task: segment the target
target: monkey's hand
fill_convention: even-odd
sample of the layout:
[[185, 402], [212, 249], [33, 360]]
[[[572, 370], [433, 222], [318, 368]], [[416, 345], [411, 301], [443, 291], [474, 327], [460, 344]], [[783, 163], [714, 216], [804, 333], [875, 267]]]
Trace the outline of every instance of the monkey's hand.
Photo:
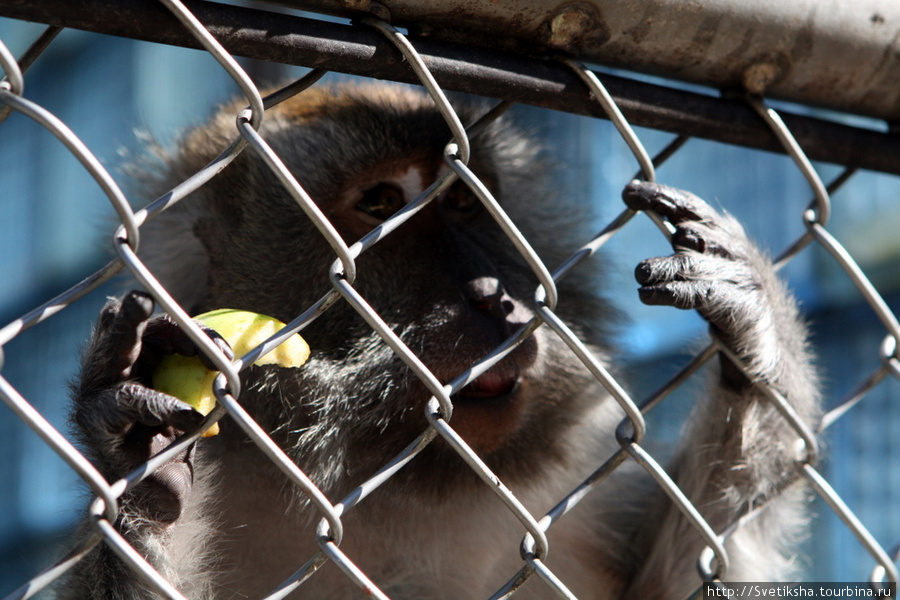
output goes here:
[[[693, 194], [657, 184], [632, 182], [624, 189], [623, 198], [629, 207], [636, 210], [652, 210], [666, 219], [677, 228], [671, 240], [675, 251], [673, 255], [645, 260], [636, 267], [636, 279], [641, 285], [639, 295], [644, 304], [669, 305], [684, 309], [696, 309], [711, 325], [714, 332], [738, 356], [749, 371], [750, 380], [764, 380], [777, 385], [783, 383], [784, 369], [792, 358], [806, 358], [805, 346], [806, 334], [798, 316], [795, 303], [777, 276], [771, 262], [748, 238], [739, 223], [731, 216], [719, 213]], [[722, 359], [723, 383], [728, 387], [742, 389], [751, 382], [728, 359]]]
[[[630, 209], [654, 211], [676, 227], [672, 240], [674, 255], [644, 260], [636, 269], [642, 302], [697, 310], [709, 323], [717, 338], [734, 353], [746, 370], [742, 370], [721, 352], [721, 376], [708, 401], [700, 404], [670, 466], [678, 485], [715, 531], [722, 532], [750, 508], [768, 502], [768, 509], [759, 517], [730, 536], [726, 548], [745, 560], [736, 560], [725, 575], [735, 581], [790, 580], [795, 549], [789, 543], [804, 510], [802, 493], [782, 493], [781, 485], [795, 479], [799, 458], [796, 432], [755, 383], [764, 382], [782, 393], [804, 423], [812, 423], [818, 415], [818, 382], [807, 345], [807, 334], [794, 300], [777, 276], [772, 263], [748, 238], [735, 219], [717, 212], [691, 193], [651, 183], [631, 183], [622, 195]], [[658, 594], [658, 581], [687, 581], [682, 575], [694, 570], [704, 544], [699, 535], [684, 534], [690, 528], [681, 512], [666, 500], [659, 500], [659, 517], [646, 519], [654, 531], [648, 533], [647, 558], [626, 597], [684, 598], [700, 581]], [[747, 559], [766, 555], [765, 561]]]
[[[84, 357], [80, 379], [74, 389], [74, 423], [81, 441], [107, 479], [111, 480], [124, 476], [161, 450], [182, 433], [197, 428], [204, 417], [186, 403], [149, 387], [150, 375], [165, 355], [176, 353], [189, 356], [198, 354], [196, 346], [169, 316], [151, 317], [154, 305], [150, 295], [133, 290], [121, 300], [111, 299], [102, 310], [92, 341]], [[180, 516], [193, 482], [194, 447], [192, 446], [137, 485], [127, 499], [129, 509], [150, 522], [171, 523]], [[231, 350], [222, 338], [207, 328], [207, 332], [229, 356]]]

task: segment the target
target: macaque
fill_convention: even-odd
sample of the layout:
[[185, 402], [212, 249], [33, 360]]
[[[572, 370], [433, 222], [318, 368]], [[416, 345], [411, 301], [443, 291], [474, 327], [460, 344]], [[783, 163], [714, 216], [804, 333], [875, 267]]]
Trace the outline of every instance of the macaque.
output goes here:
[[[711, 364], [712, 377], [667, 471], [718, 533], [749, 509], [773, 499], [766, 510], [727, 539], [731, 581], [775, 581], [790, 577], [796, 563], [796, 540], [807, 524], [803, 489], [780, 489], [797, 471], [797, 436], [756, 384], [772, 385], [808, 423], [818, 415], [818, 384], [799, 310], [772, 267], [736, 221], [687, 192], [653, 183], [632, 182], [622, 193], [627, 207], [655, 212], [674, 225], [673, 255], [646, 259], [635, 270], [642, 302], [700, 311], [719, 340], [739, 357], [746, 371], [724, 358]], [[124, 496], [117, 528], [185, 596], [192, 599], [260, 598], [273, 591], [318, 551], [315, 528], [322, 516], [226, 415], [219, 435], [202, 439]], [[465, 371], [533, 319], [537, 279], [474, 193], [459, 180], [409, 220], [359, 257], [355, 288], [443, 384]], [[334, 503], [353, 490], [427, 429], [428, 389], [346, 302], [341, 300], [300, 331], [312, 352], [301, 369], [254, 365], [243, 372], [239, 401], [275, 441]], [[190, 315], [222, 307], [254, 311], [289, 322], [329, 291], [333, 251], [254, 151], [248, 149], [205, 186], [142, 227], [141, 257]], [[449, 169], [442, 153], [452, 134], [430, 98], [417, 89], [383, 84], [314, 87], [267, 111], [260, 131], [347, 243], [353, 243], [400, 210]], [[388, 596], [397, 600], [488, 598], [522, 566], [519, 548], [525, 530], [490, 490], [440, 436], [376, 491], [342, 517], [345, 533], [340, 549]], [[541, 516], [619, 449], [614, 432], [625, 413], [556, 334], [542, 324], [510, 354], [454, 395], [450, 424], [534, 515]], [[696, 562], [705, 542], [644, 470], [630, 459], [549, 530], [548, 567], [582, 600], [626, 598], [683, 600], [701, 585]], [[132, 291], [104, 306], [74, 387], [73, 426], [85, 451], [111, 482], [125, 475], [203, 419], [190, 406], [151, 388], [150, 374], [166, 353], [197, 354], [194, 345], [144, 291]], [[534, 143], [504, 116], [473, 138], [470, 166], [552, 269], [577, 247], [566, 233], [582, 214], [557, 208], [546, 161]], [[155, 149], [138, 177], [149, 198], [163, 193], [210, 161], [235, 137], [234, 110], [223, 110], [209, 122], [188, 132], [172, 150]], [[557, 313], [606, 365], [616, 354], [609, 329], [617, 314], [598, 291], [596, 258], [561, 280]], [[142, 599], [158, 597], [102, 543], [77, 569], [59, 594], [64, 598]], [[289, 597], [303, 600], [358, 598], [364, 594], [333, 564], [327, 563]], [[533, 576], [514, 597], [550, 598], [553, 591]], [[480, 107], [463, 102], [457, 107], [464, 123], [476, 120]]]

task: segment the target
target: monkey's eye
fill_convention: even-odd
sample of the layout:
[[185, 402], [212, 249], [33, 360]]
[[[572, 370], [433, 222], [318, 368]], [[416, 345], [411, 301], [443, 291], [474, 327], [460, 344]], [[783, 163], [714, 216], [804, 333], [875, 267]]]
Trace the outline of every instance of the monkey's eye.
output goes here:
[[458, 213], [463, 216], [473, 216], [481, 210], [482, 206], [481, 202], [472, 190], [464, 182], [457, 182], [448, 190], [444, 199], [444, 203], [445, 207]]
[[380, 220], [385, 220], [403, 208], [405, 204], [403, 192], [399, 187], [389, 183], [382, 182], [362, 192], [362, 198], [356, 203], [356, 208], [364, 213]]

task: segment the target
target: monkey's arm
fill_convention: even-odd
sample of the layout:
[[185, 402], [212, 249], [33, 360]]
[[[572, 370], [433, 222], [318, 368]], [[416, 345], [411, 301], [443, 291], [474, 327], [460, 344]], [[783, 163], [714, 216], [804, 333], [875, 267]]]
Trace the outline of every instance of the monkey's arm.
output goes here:
[[[150, 374], [164, 354], [197, 354], [196, 347], [168, 317], [152, 317], [153, 303], [150, 297], [140, 292], [131, 292], [121, 300], [110, 300], [101, 312], [93, 338], [84, 358], [80, 379], [73, 388], [74, 411], [72, 417], [75, 432], [85, 450], [108, 481], [115, 481], [139, 466], [185, 431], [195, 429], [204, 418], [187, 404], [148, 387]], [[199, 500], [195, 485], [194, 446], [159, 469], [121, 498], [119, 518], [115, 526], [133, 546], [177, 586], [187, 583], [183, 591], [191, 597], [202, 597], [204, 588], [201, 562], [206, 552], [200, 550], [204, 540], [196, 534], [203, 526], [194, 506]], [[75, 570], [59, 594], [62, 598], [134, 599], [155, 597], [119, 560], [105, 544], [101, 544]], [[224, 341], [216, 340], [220, 346], [227, 347]]]
[[[673, 239], [674, 255], [645, 260], [635, 269], [642, 302], [697, 310], [710, 324], [712, 332], [747, 366], [749, 378], [722, 355], [719, 374], [706, 401], [693, 412], [691, 425], [669, 471], [677, 483], [718, 534], [747, 510], [777, 495], [780, 484], [794, 476], [798, 455], [797, 434], [755, 383], [769, 385], [783, 395], [806, 423], [813, 423], [818, 413], [818, 382], [807, 345], [807, 334], [794, 301], [776, 274], [771, 262], [748, 239], [740, 225], [730, 216], [719, 214], [700, 199], [686, 192], [650, 183], [628, 185], [622, 197], [632, 209], [655, 211], [677, 226]], [[639, 536], [645, 559], [632, 586], [633, 598], [683, 598], [700, 584], [695, 565], [704, 542], [662, 492], [657, 492], [655, 518], [647, 519]], [[731, 538], [727, 546], [732, 564], [726, 578], [747, 581], [777, 580], [790, 574], [792, 538], [805, 523], [802, 495], [796, 489], [775, 498], [762, 515]], [[660, 591], [657, 581], [685, 582]]]

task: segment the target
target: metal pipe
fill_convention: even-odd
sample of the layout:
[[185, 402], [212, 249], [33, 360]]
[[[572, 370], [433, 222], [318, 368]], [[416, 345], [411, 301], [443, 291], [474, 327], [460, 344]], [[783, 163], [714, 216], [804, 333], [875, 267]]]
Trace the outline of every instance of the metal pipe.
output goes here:
[[[194, 0], [186, 4], [229, 52], [247, 57], [404, 82], [418, 81], [400, 53], [382, 36], [370, 28], [334, 23], [260, 10]], [[602, 106], [590, 97], [582, 80], [560, 61], [457, 44], [422, 36], [412, 40], [440, 85], [445, 88], [606, 119]], [[781, 145], [754, 111], [744, 101], [685, 91], [603, 74], [602, 80], [631, 124], [781, 153]], [[154, 0], [4, 0], [0, 5], [0, 15], [20, 19], [196, 49], [198, 45], [176, 19]], [[811, 159], [900, 174], [900, 136], [783, 112], [782, 117]]]
[[349, 16], [362, 9], [391, 18], [395, 25], [408, 26], [438, 39], [534, 54], [544, 49], [560, 50], [585, 61], [709, 85], [715, 88], [749, 88], [756, 93], [893, 121], [900, 120], [900, 2], [887, 0], [580, 0], [573, 2], [538, 0], [505, 0], [498, 2], [475, 0], [277, 0], [286, 6]]

